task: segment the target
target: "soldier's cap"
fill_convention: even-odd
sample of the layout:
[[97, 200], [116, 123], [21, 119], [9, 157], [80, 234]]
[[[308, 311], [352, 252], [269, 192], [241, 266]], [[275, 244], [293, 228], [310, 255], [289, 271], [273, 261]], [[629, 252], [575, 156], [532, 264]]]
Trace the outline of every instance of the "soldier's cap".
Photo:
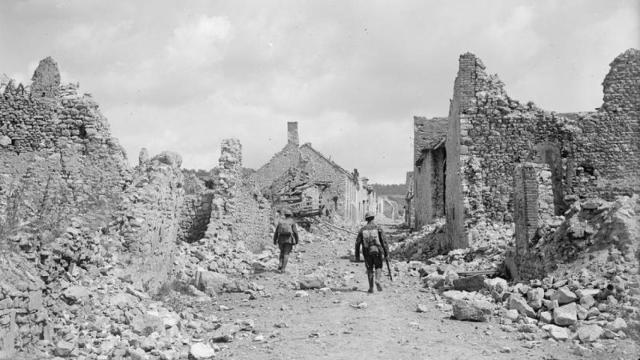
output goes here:
[[365, 220], [372, 218], [370, 219], [375, 218], [375, 214], [374, 214], [371, 212], [366, 212], [365, 215]]
[[293, 214], [291, 210], [289, 209], [284, 209], [283, 211], [283, 215], [288, 216], [292, 216]]

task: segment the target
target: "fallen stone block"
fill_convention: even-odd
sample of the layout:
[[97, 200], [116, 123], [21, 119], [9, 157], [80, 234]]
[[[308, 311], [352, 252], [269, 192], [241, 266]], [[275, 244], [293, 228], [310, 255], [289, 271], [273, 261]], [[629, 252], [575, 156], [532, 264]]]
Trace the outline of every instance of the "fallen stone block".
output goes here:
[[548, 324], [543, 327], [543, 329], [548, 331], [549, 335], [554, 339], [558, 341], [563, 341], [568, 339], [569, 337], [569, 333], [567, 329], [562, 327], [551, 324]]
[[527, 293], [527, 301], [530, 306], [535, 310], [539, 309], [541, 308], [543, 304], [544, 294], [544, 290], [541, 288], [532, 288], [534, 289], [530, 289]]
[[468, 277], [463, 277], [453, 280], [453, 286], [455, 290], [460, 290], [472, 292], [473, 291], [478, 291], [484, 287], [484, 283], [485, 277], [484, 275], [475, 275]]
[[215, 272], [199, 269], [195, 275], [195, 281], [196, 287], [200, 290], [204, 292], [208, 295], [213, 296], [223, 291], [225, 284], [229, 283], [229, 279], [225, 275]]
[[57, 356], [64, 357], [68, 357], [75, 348], [75, 346], [73, 343], [62, 340], [61, 340], [56, 343], [55, 351], [54, 349], [54, 354]]
[[560, 305], [563, 305], [572, 302], [576, 301], [578, 298], [576, 294], [571, 291], [568, 287], [560, 287], [550, 298], [550, 300], [557, 300]]
[[515, 309], [521, 314], [528, 317], [536, 317], [536, 314], [532, 307], [528, 305], [524, 299], [518, 295], [513, 294], [509, 297], [507, 307], [510, 309]]
[[82, 286], [71, 286], [64, 291], [62, 295], [68, 303], [72, 304], [76, 303], [83, 302], [89, 299], [90, 293], [88, 289]]
[[489, 302], [481, 300], [466, 301], [464, 300], [458, 300], [453, 302], [453, 314], [454, 318], [458, 320], [471, 321], [484, 322], [488, 321], [494, 307]]
[[577, 321], [577, 308], [575, 303], [571, 303], [566, 305], [557, 307], [553, 310], [553, 315], [554, 323], [561, 326], [567, 326], [575, 324]]
[[209, 346], [205, 344], [201, 343], [192, 344], [189, 350], [189, 360], [207, 360], [215, 358], [215, 350]]
[[591, 325], [584, 325], [579, 328], [577, 332], [578, 337], [580, 341], [585, 343], [588, 342], [593, 342], [599, 339], [602, 335], [604, 331], [600, 326], [593, 324]]
[[312, 275], [307, 275], [303, 277], [303, 278], [299, 280], [299, 286], [301, 290], [315, 289], [319, 289], [325, 287], [325, 280], [323, 276], [316, 274], [310, 274]]

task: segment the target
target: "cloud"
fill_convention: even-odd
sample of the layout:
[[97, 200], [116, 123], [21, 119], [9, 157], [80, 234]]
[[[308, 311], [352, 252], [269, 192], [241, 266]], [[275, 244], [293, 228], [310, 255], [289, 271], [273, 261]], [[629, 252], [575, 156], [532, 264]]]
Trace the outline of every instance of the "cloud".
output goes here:
[[168, 55], [167, 62], [176, 66], [190, 66], [198, 67], [208, 63], [216, 62], [224, 57], [222, 46], [228, 41], [231, 29], [231, 25], [227, 17], [210, 16], [202, 15], [193, 22], [183, 24], [174, 29], [166, 47]]
[[640, 4], [636, 0], [563, 2], [547, 0], [437, 1], [403, 1], [392, 5], [383, 1], [301, 1], [263, 0], [258, 7], [250, 1], [218, 2], [195, 0], [186, 3], [175, 1], [29, 1], [0, 1], [0, 71], [29, 80], [37, 62], [50, 54], [58, 61], [65, 81], [80, 81], [83, 91], [92, 93], [111, 123], [111, 128], [134, 160], [143, 145], [155, 153], [167, 149], [182, 153], [185, 167], [208, 168], [216, 165], [221, 139], [234, 136], [242, 140], [245, 166], [259, 167], [286, 143], [286, 121], [299, 121], [301, 141], [307, 141], [348, 169], [356, 168], [374, 182], [404, 182], [405, 172], [411, 169], [412, 115], [441, 116], [447, 113], [460, 54], [470, 50], [482, 58], [489, 72], [498, 73], [512, 96], [522, 100], [532, 100], [550, 110], [564, 111], [589, 110], [601, 104], [601, 82], [611, 60], [621, 52], [640, 43]]

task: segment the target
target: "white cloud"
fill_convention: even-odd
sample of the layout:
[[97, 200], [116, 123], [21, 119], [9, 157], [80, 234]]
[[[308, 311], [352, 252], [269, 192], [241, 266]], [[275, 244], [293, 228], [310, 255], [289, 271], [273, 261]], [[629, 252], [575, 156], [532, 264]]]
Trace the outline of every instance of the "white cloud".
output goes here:
[[226, 17], [201, 15], [194, 21], [183, 24], [174, 29], [173, 33], [167, 44], [166, 48], [168, 55], [168, 61], [174, 65], [199, 66], [220, 60], [223, 56], [223, 46], [225, 42], [229, 40], [231, 29], [231, 24]]

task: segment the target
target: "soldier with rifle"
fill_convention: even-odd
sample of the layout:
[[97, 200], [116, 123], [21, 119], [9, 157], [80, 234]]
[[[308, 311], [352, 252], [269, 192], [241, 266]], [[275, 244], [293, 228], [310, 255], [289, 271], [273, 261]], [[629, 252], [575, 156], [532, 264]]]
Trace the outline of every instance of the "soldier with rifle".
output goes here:
[[292, 217], [293, 213], [288, 208], [283, 211], [285, 218], [279, 222], [274, 233], [273, 240], [274, 245], [278, 245], [280, 250], [279, 263], [278, 269], [281, 273], [285, 273], [289, 255], [294, 245], [297, 245], [299, 241], [299, 237], [295, 221]]
[[[373, 221], [375, 216], [371, 212], [366, 212], [365, 217], [367, 224], [362, 227], [358, 233], [355, 246], [355, 261], [360, 262], [360, 247], [362, 247], [362, 252], [366, 268], [369, 285], [368, 293], [373, 293], [374, 277], [374, 269], [375, 271], [375, 283], [378, 291], [382, 291], [381, 281], [382, 273], [382, 265], [383, 259], [388, 263], [388, 249], [385, 242], [384, 231]], [[389, 275], [391, 278], [391, 273], [389, 268]]]

